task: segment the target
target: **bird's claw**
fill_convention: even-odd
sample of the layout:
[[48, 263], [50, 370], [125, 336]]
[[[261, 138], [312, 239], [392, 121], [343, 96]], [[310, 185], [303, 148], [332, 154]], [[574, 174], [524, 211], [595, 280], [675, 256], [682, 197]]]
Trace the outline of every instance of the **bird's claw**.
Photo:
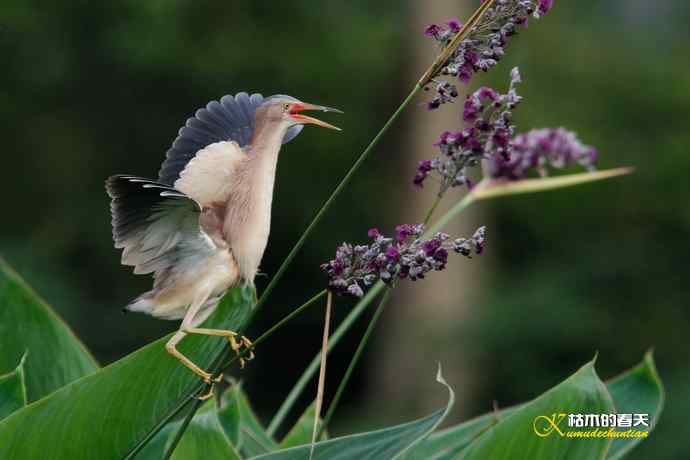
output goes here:
[[[247, 337], [236, 335], [228, 336], [228, 340], [233, 351], [237, 354], [240, 364], [240, 368], [244, 368], [247, 361], [254, 359], [255, 355], [253, 351], [253, 344]], [[248, 353], [247, 356], [242, 355], [245, 351]]]
[[211, 382], [208, 390], [205, 394], [198, 396], [197, 395], [197, 399], [201, 401], [205, 401], [209, 399], [214, 395], [215, 389], [215, 383]]

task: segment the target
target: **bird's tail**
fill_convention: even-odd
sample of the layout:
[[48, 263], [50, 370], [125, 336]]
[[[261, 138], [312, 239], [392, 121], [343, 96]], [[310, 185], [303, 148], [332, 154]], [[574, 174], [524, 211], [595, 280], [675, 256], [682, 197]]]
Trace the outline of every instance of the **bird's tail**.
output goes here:
[[154, 309], [156, 305], [153, 300], [154, 296], [152, 291], [148, 291], [134, 299], [127, 305], [123, 308], [123, 312], [140, 312], [150, 314], [152, 314]]

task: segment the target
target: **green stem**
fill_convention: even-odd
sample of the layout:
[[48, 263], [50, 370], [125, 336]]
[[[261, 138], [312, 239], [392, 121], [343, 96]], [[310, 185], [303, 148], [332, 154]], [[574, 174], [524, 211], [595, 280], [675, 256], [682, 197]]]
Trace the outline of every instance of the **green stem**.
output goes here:
[[196, 412], [203, 402], [202, 400], [197, 398], [182, 422], [182, 424], [176, 432], [174, 437], [171, 443], [167, 449], [164, 456], [164, 460], [169, 460], [182, 437], [186, 429], [190, 423]]
[[361, 340], [342, 379], [325, 415], [322, 423], [315, 439], [319, 439], [331, 420], [334, 413], [338, 406], [341, 397], [345, 389], [369, 339], [391, 295], [392, 288], [388, 288], [378, 306]]
[[[267, 429], [267, 435], [273, 436], [284, 420], [296, 402], [299, 396], [319, 368], [320, 362], [321, 351], [319, 351], [298, 380], [272, 419]], [[381, 290], [385, 287], [385, 283], [378, 281], [357, 304], [331, 335], [327, 352], [331, 351], [367, 307], [375, 298]]]
[[459, 214], [475, 201], [475, 196], [471, 192], [466, 195], [458, 202], [425, 232], [424, 237], [430, 236], [441, 230]]
[[254, 341], [254, 347], [267, 339], [267, 338], [275, 332], [280, 329], [291, 320], [317, 301], [322, 297], [328, 293], [327, 289], [324, 289], [310, 299], [302, 305], [286, 316], [281, 320], [265, 332]]
[[441, 201], [442, 197], [439, 193], [436, 197], [423, 222], [425, 226], [428, 225], [428, 224]]

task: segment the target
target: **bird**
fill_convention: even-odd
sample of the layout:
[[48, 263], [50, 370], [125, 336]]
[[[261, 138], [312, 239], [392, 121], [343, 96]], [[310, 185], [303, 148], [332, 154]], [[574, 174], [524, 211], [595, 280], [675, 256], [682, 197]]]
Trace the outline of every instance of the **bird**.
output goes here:
[[214, 311], [226, 290], [242, 284], [253, 286], [269, 238], [272, 202], [277, 164], [282, 145], [294, 139], [307, 124], [338, 130], [336, 126], [304, 114], [304, 110], [341, 113], [338, 109], [303, 102], [293, 97], [279, 94], [264, 98], [260, 93], [239, 92], [210, 102], [189, 118], [168, 150], [156, 181], [132, 175], [112, 175], [106, 181], [106, 190], [110, 198], [112, 232], [115, 248], [122, 249], [121, 264], [134, 267], [134, 274], [153, 274], [153, 288], [137, 297], [125, 307], [125, 311], [141, 312], [166, 320], [182, 320], [179, 328], [165, 345], [165, 350], [211, 386], [208, 397], [213, 393], [213, 383], [222, 379], [222, 374], [215, 378], [180, 352], [175, 346], [190, 333], [225, 337], [244, 363], [241, 352], [244, 347], [249, 360], [253, 357], [251, 340], [233, 331], [197, 327]]

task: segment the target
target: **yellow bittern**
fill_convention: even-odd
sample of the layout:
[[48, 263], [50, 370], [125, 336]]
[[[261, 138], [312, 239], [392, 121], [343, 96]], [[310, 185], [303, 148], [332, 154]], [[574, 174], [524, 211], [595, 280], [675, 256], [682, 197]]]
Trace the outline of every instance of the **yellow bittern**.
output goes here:
[[176, 345], [188, 334], [201, 334], [226, 337], [237, 354], [252, 343], [234, 331], [197, 328], [212, 313], [225, 292], [240, 283], [253, 285], [269, 236], [273, 190], [278, 157], [281, 146], [296, 137], [307, 123], [334, 129], [339, 128], [301, 113], [306, 110], [343, 113], [338, 110], [302, 102], [290, 96], [278, 95], [265, 98], [261, 95], [242, 93], [233, 96], [227, 95], [199, 110], [186, 123], [168, 151], [157, 181], [129, 175], [115, 175], [106, 180], [106, 189], [111, 198], [113, 236], [116, 248], [123, 248], [122, 263], [134, 267], [134, 274], [153, 274], [153, 289], [134, 299], [125, 310], [146, 313], [159, 318], [173, 320], [182, 319], [181, 326], [166, 345], [166, 350], [203, 379], [207, 383], [211, 383], [212, 375], [195, 364], [176, 349]]

